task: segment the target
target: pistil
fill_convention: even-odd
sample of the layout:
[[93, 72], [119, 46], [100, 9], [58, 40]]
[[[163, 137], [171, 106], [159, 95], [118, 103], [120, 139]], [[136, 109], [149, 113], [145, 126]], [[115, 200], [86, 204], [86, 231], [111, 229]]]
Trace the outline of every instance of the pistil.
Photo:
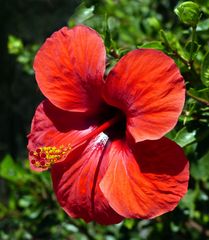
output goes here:
[[32, 158], [31, 163], [34, 167], [39, 168], [46, 170], [51, 167], [54, 163], [61, 161], [74, 149], [81, 145], [87, 141], [90, 140], [102, 132], [106, 130], [115, 124], [119, 119], [119, 115], [116, 115], [116, 116], [109, 120], [93, 130], [93, 131], [81, 138], [76, 142], [71, 144], [70, 142], [67, 146], [62, 145], [58, 147], [54, 146], [43, 146], [38, 148], [34, 151], [30, 151], [30, 155]]
[[78, 142], [72, 145], [72, 148], [74, 148], [80, 145], [90, 139], [91, 139], [100, 133], [106, 130], [112, 126], [117, 122], [118, 122], [119, 118], [119, 115], [116, 115], [116, 116], [107, 121], [100, 126], [96, 128], [91, 132], [80, 139], [79, 140]]

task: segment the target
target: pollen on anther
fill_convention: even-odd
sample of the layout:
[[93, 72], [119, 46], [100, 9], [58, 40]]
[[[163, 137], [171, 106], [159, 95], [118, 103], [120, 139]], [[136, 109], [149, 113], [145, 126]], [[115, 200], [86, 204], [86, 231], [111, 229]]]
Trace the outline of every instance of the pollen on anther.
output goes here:
[[45, 146], [37, 148], [35, 151], [30, 151], [29, 155], [35, 157], [33, 158], [35, 159], [31, 160], [31, 164], [38, 168], [47, 169], [51, 167], [52, 165], [58, 161], [59, 161], [69, 153], [71, 149], [71, 145], [69, 145], [66, 147], [62, 145], [60, 147], [50, 146]]

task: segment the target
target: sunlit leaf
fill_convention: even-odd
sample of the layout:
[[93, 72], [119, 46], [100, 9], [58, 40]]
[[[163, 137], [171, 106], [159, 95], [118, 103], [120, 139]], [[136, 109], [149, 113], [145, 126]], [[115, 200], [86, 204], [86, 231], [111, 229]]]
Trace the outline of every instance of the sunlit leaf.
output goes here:
[[15, 163], [10, 155], [6, 155], [0, 164], [0, 177], [1, 177], [7, 180], [16, 182], [17, 183], [24, 182], [28, 180], [31, 176], [24, 171], [20, 166]]
[[7, 46], [8, 48], [8, 52], [11, 54], [17, 54], [21, 53], [21, 52], [23, 49], [23, 44], [21, 39], [16, 37], [17, 36], [9, 35], [8, 40]]
[[197, 26], [196, 30], [197, 32], [200, 31], [198, 32], [203, 31], [208, 31], [209, 29], [209, 19], [205, 19], [207, 20], [200, 21]]
[[178, 131], [174, 139], [174, 141], [182, 147], [184, 147], [194, 142], [195, 142], [196, 138], [195, 137], [196, 132], [195, 130], [191, 132], [188, 132], [187, 128], [185, 127], [184, 127], [179, 131]]
[[132, 229], [135, 223], [136, 222], [132, 219], [126, 219], [123, 224], [124, 224], [124, 226], [128, 229]]
[[84, 3], [82, 3], [77, 9], [77, 10], [73, 16], [72, 15], [68, 22], [69, 27], [72, 27], [77, 24], [84, 23], [87, 19], [91, 18], [94, 14], [93, 14], [95, 7], [93, 5], [89, 7], [86, 7]]
[[137, 48], [151, 48], [159, 50], [164, 50], [164, 47], [160, 41], [150, 41], [152, 42], [148, 42], [141, 45], [138, 45]]

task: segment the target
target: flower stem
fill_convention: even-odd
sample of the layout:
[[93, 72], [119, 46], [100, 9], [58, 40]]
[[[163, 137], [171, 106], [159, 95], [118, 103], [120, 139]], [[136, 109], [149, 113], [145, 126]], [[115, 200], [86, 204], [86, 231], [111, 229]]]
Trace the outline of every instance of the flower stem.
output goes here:
[[192, 29], [192, 38], [191, 42], [190, 51], [189, 60], [191, 66], [193, 61], [192, 56], [193, 58], [194, 45], [196, 33], [196, 26], [193, 26]]
[[182, 63], [188, 67], [188, 69], [192, 69], [191, 68], [190, 62], [189, 62], [180, 55], [177, 51], [178, 50], [173, 50], [173, 55], [179, 59]]

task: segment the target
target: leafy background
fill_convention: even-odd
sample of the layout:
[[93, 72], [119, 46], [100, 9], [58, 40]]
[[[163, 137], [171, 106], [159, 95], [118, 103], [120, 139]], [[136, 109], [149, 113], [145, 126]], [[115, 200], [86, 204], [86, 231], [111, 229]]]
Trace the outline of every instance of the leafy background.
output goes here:
[[[99, 1], [93, 0], [78, 1], [68, 0], [10, 0], [6, 1], [0, 0], [0, 22], [1, 26], [0, 37], [0, 70], [1, 74], [0, 89], [0, 182], [0, 240], [55, 239], [84, 240], [88, 239], [103, 240], [127, 239], [136, 240], [166, 239], [173, 240], [200, 240], [209, 239], [209, 52], [209, 0], [197, 0], [200, 10], [200, 16], [197, 20], [197, 25], [184, 24], [181, 18], [174, 13], [174, 9], [180, 2], [173, 0], [145, 0], [103, 0]], [[178, 65], [186, 81], [187, 91], [187, 98], [184, 110], [175, 129], [167, 135], [184, 148], [191, 165], [191, 174], [188, 192], [174, 211], [152, 220], [134, 220], [128, 219], [119, 224], [110, 226], [102, 226], [95, 223], [86, 224], [83, 220], [70, 219], [57, 204], [52, 188], [49, 172], [38, 174], [29, 170], [26, 148], [27, 142], [26, 136], [29, 131], [32, 117], [36, 107], [43, 97], [37, 87], [32, 66], [34, 55], [44, 40], [56, 30], [66, 25], [71, 27], [80, 23], [89, 25], [100, 33], [105, 42], [108, 55], [108, 70], [129, 50], [142, 47], [160, 49], [173, 58]], [[187, 17], [191, 9], [187, 9], [182, 15]]]

